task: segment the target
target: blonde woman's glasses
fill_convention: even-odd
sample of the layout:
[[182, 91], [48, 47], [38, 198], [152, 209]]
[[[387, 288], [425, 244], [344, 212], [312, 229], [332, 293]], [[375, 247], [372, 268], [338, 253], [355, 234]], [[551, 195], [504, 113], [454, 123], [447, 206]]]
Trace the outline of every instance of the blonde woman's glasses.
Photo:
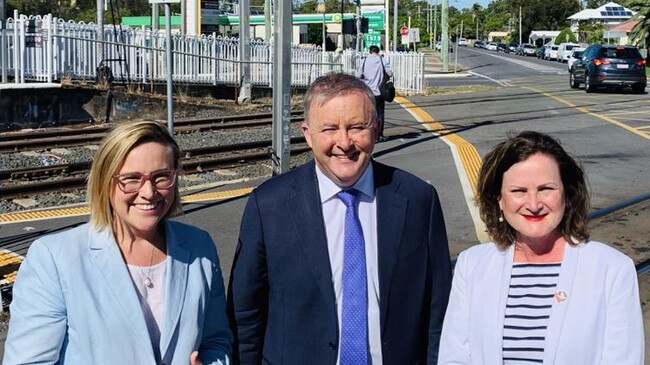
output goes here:
[[115, 179], [120, 190], [125, 193], [134, 193], [139, 191], [146, 181], [150, 181], [153, 187], [159, 190], [163, 190], [171, 188], [175, 185], [177, 173], [176, 170], [169, 169], [163, 170], [156, 171], [150, 174], [133, 173], [119, 174], [113, 175], [112, 178]]

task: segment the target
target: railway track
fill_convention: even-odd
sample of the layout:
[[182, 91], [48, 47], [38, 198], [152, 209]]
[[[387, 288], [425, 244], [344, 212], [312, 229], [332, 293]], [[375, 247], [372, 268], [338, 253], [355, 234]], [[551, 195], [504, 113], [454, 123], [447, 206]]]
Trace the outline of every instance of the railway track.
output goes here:
[[[101, 125], [82, 128], [58, 128], [24, 132], [9, 132], [3, 133], [0, 143], [0, 152], [18, 152], [49, 148], [67, 147], [98, 143], [106, 134], [112, 125]], [[174, 122], [175, 134], [232, 129], [238, 129], [268, 126], [272, 124], [272, 117], [271, 113], [260, 114], [227, 116], [214, 118], [180, 119]], [[297, 122], [302, 121], [303, 111], [293, 111], [291, 115], [291, 122]]]
[[[6, 198], [23, 196], [30, 194], [84, 188], [90, 167], [90, 162], [39, 167], [0, 171], [0, 195]], [[272, 140], [259, 141], [197, 148], [183, 150], [182, 167], [186, 174], [191, 174], [215, 168], [221, 168], [270, 158]], [[309, 152], [309, 148], [305, 143], [304, 137], [292, 137], [291, 141], [292, 147], [290, 151], [294, 154]]]

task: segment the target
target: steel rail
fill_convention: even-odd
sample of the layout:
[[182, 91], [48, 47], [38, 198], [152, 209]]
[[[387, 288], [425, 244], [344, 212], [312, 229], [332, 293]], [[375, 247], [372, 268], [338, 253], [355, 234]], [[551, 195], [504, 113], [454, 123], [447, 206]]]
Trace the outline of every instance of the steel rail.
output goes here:
[[[65, 189], [73, 189], [82, 188], [86, 181], [91, 162], [80, 163], [9, 171], [0, 171], [0, 177], [5, 183], [0, 189], [0, 195], [4, 197], [21, 196], [29, 194], [55, 191]], [[227, 145], [204, 147], [184, 150], [181, 162], [182, 167], [188, 174], [197, 173], [199, 168], [203, 170], [235, 163], [239, 164], [243, 161], [253, 161], [271, 157], [268, 149], [272, 144], [271, 140], [247, 142]], [[13, 184], [5, 184], [8, 180], [27, 177], [32, 178], [57, 177], [53, 179], [38, 181], [24, 181]], [[297, 146], [291, 149], [293, 153], [302, 153], [308, 151], [309, 147]], [[292, 137], [291, 142], [294, 146], [305, 142], [304, 137]], [[72, 174], [81, 176], [74, 176], [56, 177], [61, 174]], [[209, 155], [221, 154], [221, 156], [209, 156]]]

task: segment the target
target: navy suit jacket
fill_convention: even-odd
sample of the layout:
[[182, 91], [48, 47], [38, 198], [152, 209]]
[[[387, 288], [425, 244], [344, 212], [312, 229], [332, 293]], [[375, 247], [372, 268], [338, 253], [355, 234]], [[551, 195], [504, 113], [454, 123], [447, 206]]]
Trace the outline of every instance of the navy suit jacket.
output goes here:
[[[336, 305], [322, 211], [314, 161], [269, 180], [256, 189], [250, 196], [243, 216], [239, 240], [229, 284], [228, 310], [235, 336], [235, 355], [240, 364], [291, 364], [336, 365], [339, 336]], [[436, 191], [432, 186], [405, 172], [373, 161], [377, 208], [379, 284], [380, 288], [380, 321], [383, 364], [436, 364], [441, 330], [451, 284], [451, 266], [444, 220]]]

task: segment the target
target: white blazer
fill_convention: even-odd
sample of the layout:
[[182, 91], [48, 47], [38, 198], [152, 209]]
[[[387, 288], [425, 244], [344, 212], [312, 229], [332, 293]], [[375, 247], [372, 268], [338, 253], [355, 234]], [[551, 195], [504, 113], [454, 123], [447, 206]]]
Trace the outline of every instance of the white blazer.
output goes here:
[[[585, 244], [573, 245], [566, 244], [557, 290], [567, 293], [564, 301], [554, 303], [547, 328], [543, 364], [565, 365], [593, 365], [598, 364], [639, 365], [644, 363], [644, 342], [643, 323], [636, 272], [632, 260], [620, 252], [600, 242], [591, 241]], [[456, 264], [449, 304], [444, 321], [439, 356], [439, 364], [502, 364], [502, 337], [506, 302], [508, 293], [514, 252], [514, 245], [501, 252], [493, 242], [475, 246], [461, 253]]]
[[[32, 244], [27, 255], [18, 272], [10, 308], [11, 316], [5, 347], [4, 364], [65, 364], [69, 365], [156, 364], [156, 360], [141, 306], [127, 268], [110, 230], [97, 231], [85, 224], [70, 230], [41, 238]], [[232, 336], [225, 313], [225, 296], [220, 266], [214, 244], [208, 233], [197, 228], [177, 222], [166, 221], [167, 262], [164, 316], [160, 340], [161, 364], [188, 365], [192, 351], [198, 350], [201, 361], [206, 365], [226, 364], [229, 360]]]

